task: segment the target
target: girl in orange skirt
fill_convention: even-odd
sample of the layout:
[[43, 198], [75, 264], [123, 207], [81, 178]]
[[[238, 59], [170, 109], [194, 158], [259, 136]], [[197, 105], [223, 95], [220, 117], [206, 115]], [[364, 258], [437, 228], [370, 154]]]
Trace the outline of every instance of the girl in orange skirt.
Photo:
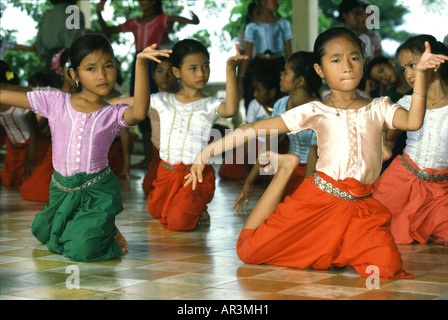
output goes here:
[[[421, 243], [432, 242], [448, 246], [448, 89], [447, 85], [448, 75], [448, 67], [445, 63], [440, 68], [430, 69], [427, 73], [429, 86], [427, 96], [426, 111], [423, 126], [417, 131], [407, 133], [406, 146], [402, 155], [397, 156], [374, 185], [374, 198], [378, 200], [391, 211], [392, 215], [390, 230], [397, 244], [409, 244], [415, 241]], [[421, 35], [408, 39], [397, 51], [398, 61], [403, 69], [406, 80], [411, 86], [415, 87], [415, 71], [413, 67], [414, 62], [419, 60], [425, 49], [425, 41], [429, 42], [433, 52], [448, 55], [448, 49], [431, 35]], [[397, 102], [405, 108], [409, 109], [412, 96], [407, 95]], [[402, 132], [398, 131], [394, 134], [389, 136], [398, 136]]]
[[193, 192], [191, 187], [183, 187], [184, 181], [196, 154], [209, 142], [212, 130], [212, 126], [219, 116], [226, 118], [235, 116], [239, 102], [236, 81], [236, 68], [239, 63], [249, 57], [240, 55], [237, 47], [237, 54], [226, 61], [226, 100], [206, 96], [202, 91], [208, 81], [210, 73], [209, 60], [209, 54], [205, 46], [196, 40], [186, 39], [176, 43], [170, 56], [173, 65], [172, 69], [174, 76], [182, 82], [181, 88], [177, 93], [161, 92], [152, 94], [150, 108], [156, 110], [160, 119], [160, 162], [156, 179], [153, 183], [154, 189], [148, 194], [148, 212], [154, 218], [159, 219], [164, 229], [172, 231], [186, 231], [194, 229], [198, 223], [206, 225], [210, 223], [210, 217], [207, 211], [207, 204], [213, 199], [215, 183], [215, 174], [212, 166], [208, 166], [204, 176], [206, 181], [199, 192]]
[[[314, 51], [316, 61], [314, 68], [321, 78], [325, 78], [331, 91], [329, 97], [321, 102], [313, 101], [285, 112], [280, 116], [245, 125], [203, 149], [196, 158], [186, 185], [192, 184], [193, 189], [202, 182], [202, 171], [209, 158], [235, 147], [247, 140], [255, 138], [261, 129], [271, 135], [312, 129], [316, 132], [319, 156], [316, 166], [316, 173], [305, 180], [294, 193], [278, 205], [283, 190], [269, 188], [249, 216], [237, 241], [237, 255], [246, 263], [260, 264], [264, 263], [288, 267], [326, 269], [332, 265], [339, 266], [352, 265], [361, 276], [381, 278], [404, 278], [413, 276], [403, 270], [400, 254], [389, 231], [390, 213], [380, 202], [372, 198], [372, 185], [379, 176], [382, 162], [382, 131], [384, 126], [406, 130], [417, 130], [421, 127], [424, 115], [427, 89], [426, 70], [437, 67], [447, 60], [448, 56], [431, 54], [429, 43], [416, 68], [414, 94], [409, 112], [384, 97], [371, 100], [358, 96], [356, 89], [363, 76], [363, 64], [364, 44], [353, 32], [345, 28], [333, 28], [324, 32], [316, 39]], [[286, 185], [289, 174], [277, 176]], [[376, 266], [377, 272], [369, 274], [370, 266]], [[273, 181], [272, 186], [278, 185]]]

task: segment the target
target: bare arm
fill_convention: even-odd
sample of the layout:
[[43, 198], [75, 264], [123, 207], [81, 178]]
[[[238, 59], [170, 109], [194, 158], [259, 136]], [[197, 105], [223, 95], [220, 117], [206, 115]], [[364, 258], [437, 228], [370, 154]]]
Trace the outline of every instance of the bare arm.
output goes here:
[[153, 44], [145, 49], [137, 55], [136, 68], [135, 88], [134, 93], [134, 106], [127, 108], [123, 115], [124, 121], [130, 126], [136, 125], [145, 119], [148, 114], [150, 99], [150, 90], [148, 76], [148, 64], [150, 60], [160, 63], [160, 60], [156, 57], [163, 56], [168, 57], [172, 50], [156, 50], [157, 44]]
[[100, 24], [102, 30], [107, 37], [109, 37], [113, 34], [118, 33], [122, 30], [117, 26], [108, 26], [102, 16], [102, 11], [104, 10], [104, 6], [107, 1], [108, 0], [101, 0], [96, 6], [96, 11], [98, 16], [98, 20]]
[[250, 140], [255, 139], [258, 135], [265, 134], [268, 136], [272, 134], [280, 134], [289, 132], [289, 130], [280, 116], [246, 124], [236, 129], [219, 140], [210, 144], [202, 150], [196, 157], [190, 171], [190, 175], [184, 185], [185, 186], [191, 183], [194, 191], [196, 187], [196, 183], [202, 183], [202, 172], [207, 162], [213, 157], [221, 154], [226, 151], [231, 150], [242, 145]]
[[201, 22], [200, 21], [198, 17], [194, 12], [190, 11], [192, 17], [191, 19], [179, 16], [169, 16], [167, 22], [168, 26], [171, 27], [173, 26], [174, 22], [177, 22], [181, 24], [190, 24], [197, 25]]
[[244, 55], [240, 55], [239, 48], [238, 44], [235, 45], [236, 51], [236, 55], [228, 59], [226, 67], [226, 101], [218, 107], [218, 113], [220, 116], [225, 118], [232, 117], [237, 113], [239, 104], [239, 96], [237, 84], [236, 71], [237, 66], [243, 61], [247, 60], [250, 58]]
[[0, 89], [0, 104], [4, 104], [6, 105], [13, 106], [26, 109], [31, 109], [31, 107], [27, 97], [27, 92], [31, 90], [31, 89], [26, 88], [13, 85], [5, 84], [1, 84]]
[[425, 42], [426, 49], [415, 67], [416, 73], [415, 83], [413, 88], [414, 92], [412, 96], [411, 104], [409, 112], [402, 108], [397, 109], [394, 115], [393, 122], [393, 126], [398, 129], [405, 131], [414, 131], [420, 129], [422, 125], [426, 109], [427, 91], [427, 71], [435, 68], [439, 68], [441, 64], [448, 61], [448, 56], [437, 54], [431, 54], [431, 48], [428, 42]]

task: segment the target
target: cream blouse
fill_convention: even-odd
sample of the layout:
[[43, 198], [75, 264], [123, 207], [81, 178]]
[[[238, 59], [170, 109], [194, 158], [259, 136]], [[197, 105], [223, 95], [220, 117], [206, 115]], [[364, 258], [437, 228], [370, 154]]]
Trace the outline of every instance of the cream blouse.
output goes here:
[[382, 131], [386, 127], [393, 129], [392, 123], [395, 112], [400, 106], [391, 102], [390, 97], [381, 97], [373, 100], [367, 105], [359, 109], [351, 109], [339, 111], [338, 117], [335, 109], [317, 101], [313, 101], [285, 112], [281, 116], [286, 125], [292, 133], [310, 129], [314, 130], [317, 136], [318, 153], [319, 157], [316, 166], [316, 170], [324, 173], [336, 180], [352, 177], [365, 184], [371, 184], [377, 180], [381, 172], [382, 160]]
[[170, 164], [175, 164], [179, 163], [188, 164], [192, 164], [196, 156], [210, 141], [212, 127], [218, 116], [218, 106], [225, 101], [219, 98], [208, 97], [194, 102], [185, 104], [176, 100], [174, 94], [164, 92], [162, 93], [156, 93], [151, 95], [150, 109], [154, 109], [158, 112], [160, 120], [160, 145], [159, 154], [161, 159]]

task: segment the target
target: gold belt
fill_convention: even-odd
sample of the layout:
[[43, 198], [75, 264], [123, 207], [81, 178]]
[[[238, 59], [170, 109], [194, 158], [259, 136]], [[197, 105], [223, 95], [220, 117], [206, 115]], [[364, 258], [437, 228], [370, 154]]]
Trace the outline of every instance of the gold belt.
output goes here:
[[336, 187], [329, 182], [323, 179], [319, 176], [317, 172], [315, 172], [313, 176], [312, 182], [316, 185], [316, 187], [325, 192], [342, 199], [349, 201], [356, 201], [361, 200], [367, 198], [371, 196], [371, 194], [359, 197], [352, 196], [352, 195]]
[[401, 162], [405, 168], [419, 179], [423, 181], [430, 182], [440, 182], [448, 180], [448, 173], [444, 174], [431, 174], [423, 170], [420, 170], [416, 168], [408, 161], [404, 155], [402, 155], [401, 158]]
[[180, 173], [185, 172], [189, 170], [190, 170], [191, 166], [187, 166], [183, 171], [179, 171], [175, 170], [176, 169], [172, 166], [163, 162], [160, 162], [161, 166], [171, 171]]
[[104, 172], [98, 175], [97, 176], [78, 187], [72, 188], [67, 187], [63, 186], [55, 179], [53, 175], [52, 174], [51, 180], [54, 185], [60, 190], [64, 192], [71, 193], [76, 193], [81, 191], [96, 183], [104, 178], [109, 174], [111, 173], [111, 170], [109, 166]]

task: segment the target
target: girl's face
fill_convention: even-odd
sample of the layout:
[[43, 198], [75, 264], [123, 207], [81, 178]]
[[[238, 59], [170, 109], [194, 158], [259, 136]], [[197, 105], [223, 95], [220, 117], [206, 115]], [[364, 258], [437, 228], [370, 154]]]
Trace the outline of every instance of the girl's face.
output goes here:
[[420, 59], [421, 55], [418, 55], [413, 52], [410, 51], [405, 49], [405, 50], [400, 51], [399, 55], [398, 56], [398, 60], [405, 78], [408, 83], [411, 87], [413, 87], [415, 82], [415, 76], [416, 74], [414, 68]]
[[324, 49], [324, 54], [321, 59], [321, 65], [317, 64], [314, 65], [316, 71], [320, 77], [326, 79], [328, 85], [330, 89], [344, 91], [351, 91], [356, 89], [360, 82], [363, 76], [363, 58], [359, 47], [355, 41], [347, 36], [340, 36], [342, 37], [335, 38], [327, 42]]
[[397, 76], [395, 68], [392, 65], [388, 63], [379, 63], [381, 64], [377, 64], [371, 69], [370, 76], [373, 80], [382, 85], [386, 86], [395, 84], [397, 80]]
[[257, 101], [259, 103], [264, 106], [268, 106], [272, 103], [271, 102], [275, 95], [275, 90], [266, 88], [263, 84], [259, 82], [254, 80], [253, 83], [254, 93], [254, 97]]
[[295, 74], [291, 68], [291, 67], [292, 66], [290, 62], [287, 63], [286, 63], [284, 71], [281, 77], [280, 86], [280, 88], [282, 92], [287, 94], [291, 94], [297, 89], [297, 85], [298, 79]]
[[81, 62], [75, 75], [73, 69], [70, 69], [71, 74], [73, 79], [79, 81], [82, 85], [82, 90], [85, 91], [85, 90], [100, 96], [105, 96], [111, 92], [115, 84], [116, 78], [116, 70], [113, 58], [109, 53], [105, 53], [101, 49], [88, 54]]
[[142, 11], [143, 12], [152, 11], [156, 2], [156, 0], [138, 0], [139, 4]]
[[172, 65], [170, 62], [166, 61], [162, 61], [161, 63], [155, 64], [154, 70], [153, 73], [153, 78], [158, 88], [159, 92], [169, 92], [173, 90], [175, 83], [175, 79], [172, 73]]
[[270, 12], [275, 13], [279, 10], [280, 5], [279, 0], [261, 0], [260, 2], [260, 6]]
[[355, 29], [359, 28], [360, 25], [362, 21], [362, 17], [363, 15], [361, 7], [357, 8], [359, 7], [353, 9], [349, 12], [342, 15], [345, 24], [348, 28]]
[[181, 79], [184, 86], [196, 89], [203, 89], [206, 85], [209, 79], [210, 73], [210, 63], [208, 59], [203, 52], [198, 52], [187, 55], [183, 60], [180, 68], [172, 67], [173, 73], [176, 77]]

